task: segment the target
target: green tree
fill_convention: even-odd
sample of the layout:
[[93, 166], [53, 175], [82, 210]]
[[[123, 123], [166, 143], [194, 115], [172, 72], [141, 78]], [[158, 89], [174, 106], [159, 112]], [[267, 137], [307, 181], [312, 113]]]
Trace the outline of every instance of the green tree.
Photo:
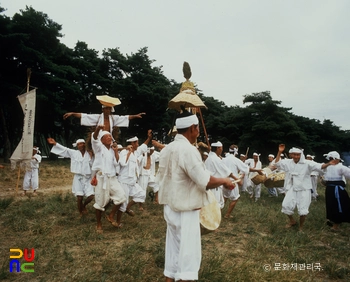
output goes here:
[[245, 148], [250, 147], [250, 153], [256, 151], [266, 156], [270, 153], [276, 153], [279, 143], [284, 143], [288, 146], [302, 146], [306, 141], [305, 135], [291, 117], [290, 108], [284, 108], [279, 106], [281, 102], [273, 100], [269, 91], [265, 91], [258, 93], [254, 93], [250, 95], [244, 95], [243, 104], [250, 103], [247, 107], [238, 111], [234, 118], [233, 123], [237, 124], [240, 137], [239, 146]]

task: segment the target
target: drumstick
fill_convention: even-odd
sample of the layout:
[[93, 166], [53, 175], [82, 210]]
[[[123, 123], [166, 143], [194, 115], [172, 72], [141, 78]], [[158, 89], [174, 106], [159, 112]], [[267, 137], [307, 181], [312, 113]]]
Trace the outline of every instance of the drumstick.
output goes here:
[[247, 158], [247, 157], [249, 150], [249, 146], [246, 151], [245, 157]]

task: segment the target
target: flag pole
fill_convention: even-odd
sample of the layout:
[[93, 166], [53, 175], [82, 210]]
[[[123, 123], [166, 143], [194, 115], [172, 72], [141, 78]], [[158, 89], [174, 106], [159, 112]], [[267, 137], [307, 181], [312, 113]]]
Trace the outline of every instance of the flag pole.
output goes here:
[[17, 198], [18, 194], [19, 181], [20, 177], [20, 164], [18, 168], [18, 173], [16, 187], [15, 195]]
[[29, 68], [27, 68], [27, 94], [29, 92], [30, 82], [31, 73], [31, 69]]
[[[18, 194], [19, 187], [20, 173], [20, 164], [18, 167], [18, 172], [17, 179], [16, 188], [15, 195], [17, 198]], [[29, 68], [27, 68], [27, 94], [29, 91], [30, 85], [31, 69]]]

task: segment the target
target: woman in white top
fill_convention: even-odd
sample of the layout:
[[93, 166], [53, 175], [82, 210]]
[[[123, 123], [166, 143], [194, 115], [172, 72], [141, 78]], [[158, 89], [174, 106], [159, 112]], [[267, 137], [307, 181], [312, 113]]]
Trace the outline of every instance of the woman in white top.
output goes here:
[[343, 165], [339, 153], [332, 151], [325, 155], [327, 160], [333, 160], [336, 164], [325, 169], [324, 179], [326, 182], [326, 190], [325, 194], [326, 200], [326, 213], [328, 221], [327, 224], [332, 226], [332, 230], [339, 230], [340, 223], [345, 222], [350, 222], [350, 199], [345, 187], [346, 186], [345, 179], [350, 179], [350, 168]]

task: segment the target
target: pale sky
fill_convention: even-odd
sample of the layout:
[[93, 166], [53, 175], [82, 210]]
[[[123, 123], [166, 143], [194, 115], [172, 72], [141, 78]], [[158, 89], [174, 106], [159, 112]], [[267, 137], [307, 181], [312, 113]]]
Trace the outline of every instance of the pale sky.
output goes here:
[[78, 40], [87, 43], [88, 47], [100, 52], [106, 48], [119, 48], [123, 54], [136, 53], [140, 48], [148, 47], [148, 56], [155, 61], [154, 66], [161, 66], [165, 76], [178, 82], [183, 82], [182, 63], [188, 61], [192, 71], [191, 79], [205, 95], [224, 102], [227, 106], [236, 105], [242, 106], [243, 95], [266, 91], [270, 91], [273, 99], [282, 102], [282, 107], [291, 107], [294, 114], [319, 120], [329, 119], [344, 130], [350, 130], [350, 101], [349, 97], [350, 85], [350, 1], [346, 0], [241, 0], [192, 0], [137, 0], [133, 1], [107, 0], [95, 1], [69, 0], [52, 1], [44, 0], [0, 0], [0, 6], [6, 9], [5, 15], [11, 17], [27, 5], [45, 13], [54, 21], [61, 25], [64, 36], [60, 41], [72, 49]]

